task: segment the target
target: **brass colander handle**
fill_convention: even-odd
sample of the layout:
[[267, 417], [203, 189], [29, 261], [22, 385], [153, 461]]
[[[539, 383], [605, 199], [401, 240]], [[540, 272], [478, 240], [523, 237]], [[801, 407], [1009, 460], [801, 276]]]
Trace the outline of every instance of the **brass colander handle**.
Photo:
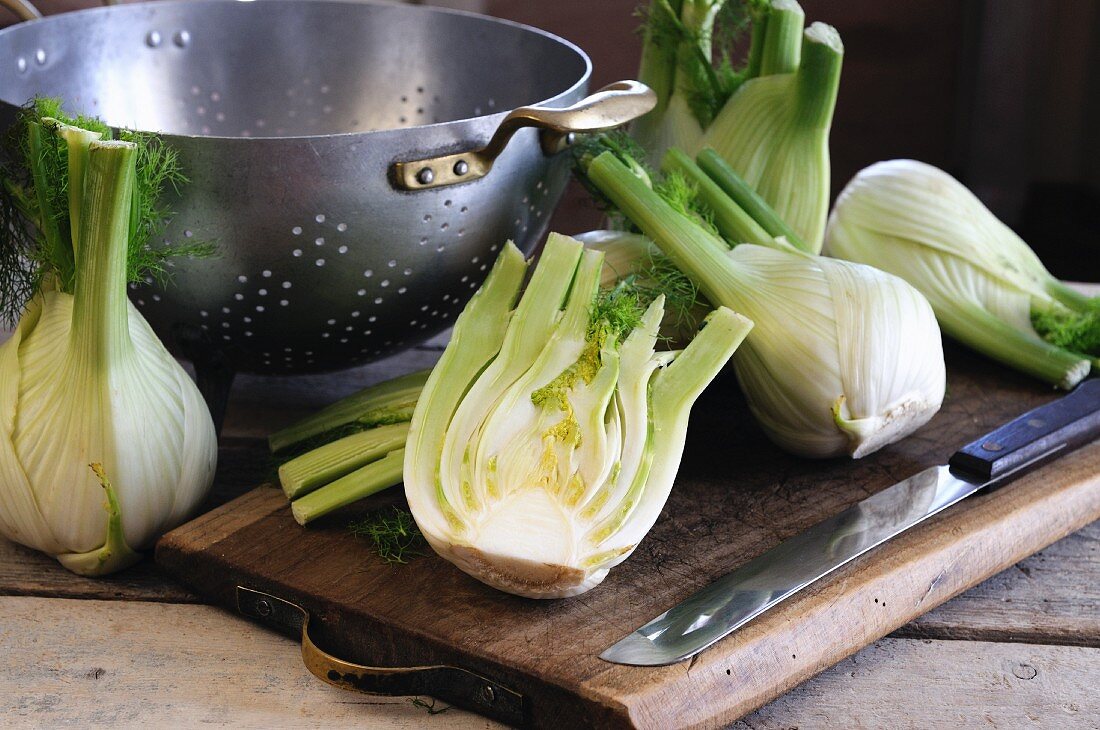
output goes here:
[[541, 128], [540, 143], [544, 152], [549, 155], [560, 151], [571, 142], [573, 134], [608, 129], [624, 124], [650, 111], [656, 104], [656, 94], [641, 82], [628, 80], [613, 83], [572, 105], [562, 108], [532, 106], [516, 108], [504, 118], [488, 143], [481, 149], [409, 161], [394, 162], [392, 170], [395, 183], [400, 189], [413, 190], [430, 189], [476, 180], [488, 174], [497, 158], [518, 130], [525, 127]]
[[[4, 7], [8, 9], [18, 17], [22, 21], [29, 21], [39, 19], [43, 17], [42, 13], [28, 0], [0, 0], [0, 7]], [[119, 0], [103, 0], [103, 5], [113, 5], [118, 4]]]

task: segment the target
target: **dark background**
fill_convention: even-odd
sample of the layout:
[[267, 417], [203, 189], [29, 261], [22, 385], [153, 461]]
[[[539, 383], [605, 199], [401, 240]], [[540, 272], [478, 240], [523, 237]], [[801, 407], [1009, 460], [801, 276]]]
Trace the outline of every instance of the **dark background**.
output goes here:
[[[837, 27], [845, 43], [845, 62], [831, 140], [834, 196], [858, 170], [878, 160], [907, 156], [935, 164], [957, 176], [1030, 243], [1058, 277], [1100, 282], [1100, 58], [1100, 2], [1090, 0], [800, 0], [809, 22], [821, 20]], [[486, 12], [543, 27], [576, 42], [594, 58], [594, 86], [635, 74], [640, 49], [634, 0], [554, 0], [550, 2], [487, 0]], [[571, 196], [561, 214], [578, 204]]]
[[[966, 182], [999, 216], [1023, 234], [1058, 277], [1100, 282], [1100, 140], [1100, 70], [1100, 1], [1080, 0], [801, 0], [809, 22], [820, 20], [837, 26], [845, 45], [845, 63], [831, 141], [834, 195], [857, 170], [880, 159], [911, 157], [940, 166]], [[430, 0], [424, 3], [462, 8], [532, 24], [571, 39], [589, 53], [594, 63], [593, 87], [635, 75], [640, 46], [634, 10], [639, 0]], [[555, 228], [568, 234], [596, 226], [601, 218], [578, 189], [569, 192], [554, 221]], [[42, 9], [48, 13], [95, 5], [94, 0], [41, 0]], [[0, 9], [0, 25], [13, 18]]]

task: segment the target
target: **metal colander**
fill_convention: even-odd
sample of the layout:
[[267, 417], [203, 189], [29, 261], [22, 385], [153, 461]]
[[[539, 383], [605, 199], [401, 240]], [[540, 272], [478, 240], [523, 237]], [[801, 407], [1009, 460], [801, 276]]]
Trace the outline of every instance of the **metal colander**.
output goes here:
[[569, 175], [567, 156], [555, 154], [571, 141], [570, 133], [618, 125], [652, 108], [652, 92], [635, 82], [621, 82], [585, 100], [591, 62], [579, 48], [546, 32], [504, 21], [440, 9], [324, 0], [162, 2], [98, 8], [24, 23], [0, 31], [0, 122], [9, 125], [18, 107], [37, 94], [61, 97], [69, 111], [95, 114], [112, 125], [159, 132], [178, 151], [191, 182], [171, 208], [177, 211], [166, 240], [215, 240], [221, 253], [213, 259], [176, 261], [169, 286], [135, 285], [130, 296], [165, 342], [203, 367], [288, 374], [349, 367], [411, 346], [450, 326], [509, 238], [529, 252], [543, 234]]

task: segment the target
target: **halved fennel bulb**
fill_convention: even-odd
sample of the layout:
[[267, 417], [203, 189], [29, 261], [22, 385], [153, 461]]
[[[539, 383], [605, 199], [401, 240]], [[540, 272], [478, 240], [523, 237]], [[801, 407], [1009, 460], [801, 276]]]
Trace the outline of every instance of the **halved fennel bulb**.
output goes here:
[[657, 519], [671, 488], [683, 450], [690, 407], [752, 327], [748, 320], [723, 307], [713, 313], [697, 337], [681, 352], [655, 352], [658, 325], [663, 315], [661, 299], [635, 315], [606, 307], [598, 288], [604, 256], [572, 239], [552, 234], [521, 299], [515, 304], [527, 267], [519, 250], [508, 243], [488, 278], [457, 320], [452, 339], [427, 382], [412, 417], [404, 467], [405, 490], [413, 516], [432, 549], [478, 580], [506, 592], [537, 598], [568, 597], [591, 589], [632, 552]]

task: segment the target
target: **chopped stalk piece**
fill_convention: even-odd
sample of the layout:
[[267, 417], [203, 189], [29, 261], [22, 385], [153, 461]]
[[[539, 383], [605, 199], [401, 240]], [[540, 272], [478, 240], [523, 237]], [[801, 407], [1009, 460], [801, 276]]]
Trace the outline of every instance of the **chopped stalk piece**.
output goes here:
[[277, 453], [308, 443], [325, 442], [337, 437], [383, 425], [407, 422], [411, 417], [413, 408], [430, 371], [426, 370], [416, 372], [371, 386], [351, 395], [292, 425], [270, 435], [268, 440], [271, 451]]
[[294, 518], [299, 524], [304, 525], [343, 507], [401, 483], [404, 457], [404, 449], [399, 449], [293, 501], [291, 505]]
[[348, 436], [320, 447], [284, 463], [279, 468], [279, 479], [285, 494], [292, 501], [328, 483], [383, 457], [393, 451], [403, 447], [408, 433], [409, 423], [405, 423], [382, 426]]

